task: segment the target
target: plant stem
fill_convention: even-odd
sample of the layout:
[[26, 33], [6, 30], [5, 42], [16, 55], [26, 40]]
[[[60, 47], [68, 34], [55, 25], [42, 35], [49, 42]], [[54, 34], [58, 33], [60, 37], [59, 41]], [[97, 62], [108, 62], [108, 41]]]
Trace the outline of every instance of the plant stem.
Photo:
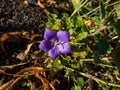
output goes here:
[[[81, 16], [81, 17], [85, 17], [83, 16], [88, 15], [94, 12], [100, 8], [100, 6], [97, 7], [91, 11], [87, 13], [86, 14]], [[120, 1], [116, 1], [116, 2], [110, 4], [107, 6], [110, 6], [120, 3]], [[106, 1], [105, 5], [107, 3]]]
[[71, 16], [71, 17], [76, 13], [78, 12], [80, 8], [84, 6], [88, 1], [89, 0], [86, 0], [83, 4], [76, 9], [74, 11]]
[[112, 83], [107, 82], [95, 77], [96, 76], [93, 76], [87, 73], [88, 74], [81, 72], [77, 71], [71, 68], [69, 68], [65, 66], [62, 67], [68, 70], [73, 71], [74, 71], [83, 76], [87, 78], [88, 78], [92, 79], [98, 83], [100, 83], [114, 87], [116, 87], [120, 88], [120, 85]]

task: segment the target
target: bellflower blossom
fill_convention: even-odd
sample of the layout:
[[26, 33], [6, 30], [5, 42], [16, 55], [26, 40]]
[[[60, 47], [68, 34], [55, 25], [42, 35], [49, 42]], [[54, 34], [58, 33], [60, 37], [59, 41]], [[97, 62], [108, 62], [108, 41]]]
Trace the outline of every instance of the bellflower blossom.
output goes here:
[[64, 31], [59, 31], [57, 32], [46, 28], [44, 34], [44, 40], [40, 42], [42, 43], [39, 44], [39, 48], [44, 51], [48, 52], [49, 56], [54, 59], [58, 57], [59, 55], [63, 54], [67, 54], [71, 52], [71, 47], [69, 43], [70, 39], [70, 34], [68, 32]]

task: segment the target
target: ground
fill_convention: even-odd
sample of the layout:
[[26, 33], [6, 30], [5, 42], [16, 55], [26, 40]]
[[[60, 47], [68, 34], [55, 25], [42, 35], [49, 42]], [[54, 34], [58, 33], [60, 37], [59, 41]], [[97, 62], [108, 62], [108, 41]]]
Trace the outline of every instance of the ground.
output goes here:
[[[58, 1], [50, 0], [41, 0], [40, 5], [37, 2], [33, 3], [26, 2], [25, 0], [1, 0], [0, 7], [0, 70], [2, 70], [6, 72], [7, 73], [15, 74], [21, 70], [28, 67], [45, 67], [45, 65], [44, 60], [31, 58], [33, 52], [35, 51], [39, 51], [38, 44], [39, 46], [39, 42], [34, 44], [31, 48], [28, 56], [24, 58], [23, 54], [26, 49], [28, 44], [35, 41], [39, 41], [42, 40], [43, 37], [42, 36], [45, 29], [46, 23], [47, 22], [49, 18], [48, 14], [51, 13], [55, 13], [60, 17], [63, 12], [65, 12], [69, 14], [72, 13], [72, 6], [70, 2], [66, 0], [56, 0]], [[26, 82], [24, 81], [29, 81], [29, 80], [25, 78], [26, 79], [21, 80], [18, 82], [13, 86], [12, 85], [12, 90], [17, 90], [15, 89], [22, 90], [30, 90], [28, 89], [35, 90], [42, 90], [43, 87], [41, 81], [39, 80], [34, 76], [30, 76], [30, 78], [29, 78], [32, 83], [32, 87], [22, 86], [21, 82], [22, 83]], [[13, 76], [4, 74], [1, 71], [0, 74], [0, 86], [8, 82], [13, 79]], [[65, 82], [64, 82], [58, 86], [58, 90], [63, 90], [64, 87], [63, 86]], [[61, 75], [61, 77], [57, 76], [59, 79], [63, 77]], [[53, 79], [55, 79], [54, 76]], [[6, 90], [5, 87], [4, 90]]]

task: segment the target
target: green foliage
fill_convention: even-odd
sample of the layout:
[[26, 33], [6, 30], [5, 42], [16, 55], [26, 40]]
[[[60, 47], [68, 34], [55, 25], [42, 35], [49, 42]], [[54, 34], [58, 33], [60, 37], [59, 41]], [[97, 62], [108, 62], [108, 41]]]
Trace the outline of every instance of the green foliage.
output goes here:
[[72, 90], [82, 90], [80, 86], [76, 86], [75, 84], [75, 86], [70, 89]]
[[83, 87], [84, 85], [84, 79], [82, 77], [78, 77], [76, 82], [78, 86]]
[[71, 0], [74, 7], [76, 9], [81, 5], [81, 1], [79, 0]]
[[27, 87], [25, 86], [30, 87], [31, 86], [31, 82], [29, 81], [23, 81], [22, 84], [23, 87]]
[[[117, 69], [120, 69], [120, 43], [119, 45], [120, 39], [120, 22], [119, 11], [118, 13], [119, 8], [118, 6], [120, 3], [120, 1], [103, 0], [99, 0], [95, 7], [92, 5], [94, 0], [93, 1], [85, 0], [71, 0], [75, 10], [73, 12], [70, 17], [67, 13], [64, 13], [60, 18], [55, 14], [50, 14], [50, 19], [46, 24], [47, 28], [49, 28], [55, 30], [64, 30], [69, 32], [70, 34], [70, 42], [72, 50], [72, 53], [68, 55], [61, 56], [55, 60], [50, 60], [51, 66], [51, 72], [55, 74], [60, 70], [64, 70], [64, 77], [69, 79], [67, 80], [72, 80], [74, 84], [71, 88], [71, 90], [82, 90], [85, 84], [89, 85], [88, 87], [92, 88], [91, 89], [95, 87], [98, 90], [104, 89], [109, 90], [111, 86], [113, 89], [120, 88], [119, 81], [120, 74], [115, 75], [113, 72], [117, 65]], [[50, 59], [41, 53], [42, 56], [39, 57], [43, 58]]]
[[75, 69], [79, 69], [80, 67], [80, 63], [78, 62], [73, 62], [71, 65], [72, 68]]
[[76, 85], [71, 88], [71, 90], [82, 90], [82, 88], [84, 85], [84, 79], [82, 77], [78, 77], [76, 81], [75, 80]]
[[103, 0], [99, 0], [100, 12], [100, 16], [101, 20], [105, 18], [106, 16], [106, 12], [107, 14], [106, 10], [106, 6]]
[[119, 12], [120, 8], [120, 3], [118, 3], [114, 5], [114, 9], [116, 10], [117, 18], [120, 19], [120, 10]]
[[50, 17], [50, 21], [46, 23], [46, 25], [47, 27], [52, 29], [53, 30], [59, 30], [60, 28], [60, 26], [61, 20], [57, 18], [59, 17], [55, 14], [51, 14], [49, 15]]
[[87, 38], [88, 34], [88, 32], [80, 32], [76, 37], [76, 39], [77, 41], [82, 40], [86, 38]]

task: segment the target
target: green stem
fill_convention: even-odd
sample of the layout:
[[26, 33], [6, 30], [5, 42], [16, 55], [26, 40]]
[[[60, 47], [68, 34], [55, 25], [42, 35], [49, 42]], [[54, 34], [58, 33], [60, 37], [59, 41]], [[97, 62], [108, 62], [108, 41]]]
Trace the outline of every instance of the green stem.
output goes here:
[[74, 11], [71, 16], [71, 17], [79, 11], [80, 9], [81, 8], [89, 1], [87, 0], [85, 2], [76, 9]]
[[[96, 11], [101, 7], [99, 5], [98, 7], [89, 12], [84, 15], [80, 16], [83, 17], [86, 15], [88, 15]], [[120, 1], [116, 1], [116, 2], [110, 4], [107, 6], [110, 6], [120, 3]], [[105, 5], [107, 3], [106, 1]]]
[[[76, 71], [78, 73], [83, 76], [87, 78], [88, 78], [92, 79], [98, 83], [101, 83], [109, 86], [116, 87], [120, 88], [120, 85], [112, 83], [106, 82], [98, 78], [96, 78], [96, 77], [91, 75], [87, 73], [87, 74], [82, 72]], [[63, 66], [64, 68], [71, 71], [75, 71], [74, 69]]]

